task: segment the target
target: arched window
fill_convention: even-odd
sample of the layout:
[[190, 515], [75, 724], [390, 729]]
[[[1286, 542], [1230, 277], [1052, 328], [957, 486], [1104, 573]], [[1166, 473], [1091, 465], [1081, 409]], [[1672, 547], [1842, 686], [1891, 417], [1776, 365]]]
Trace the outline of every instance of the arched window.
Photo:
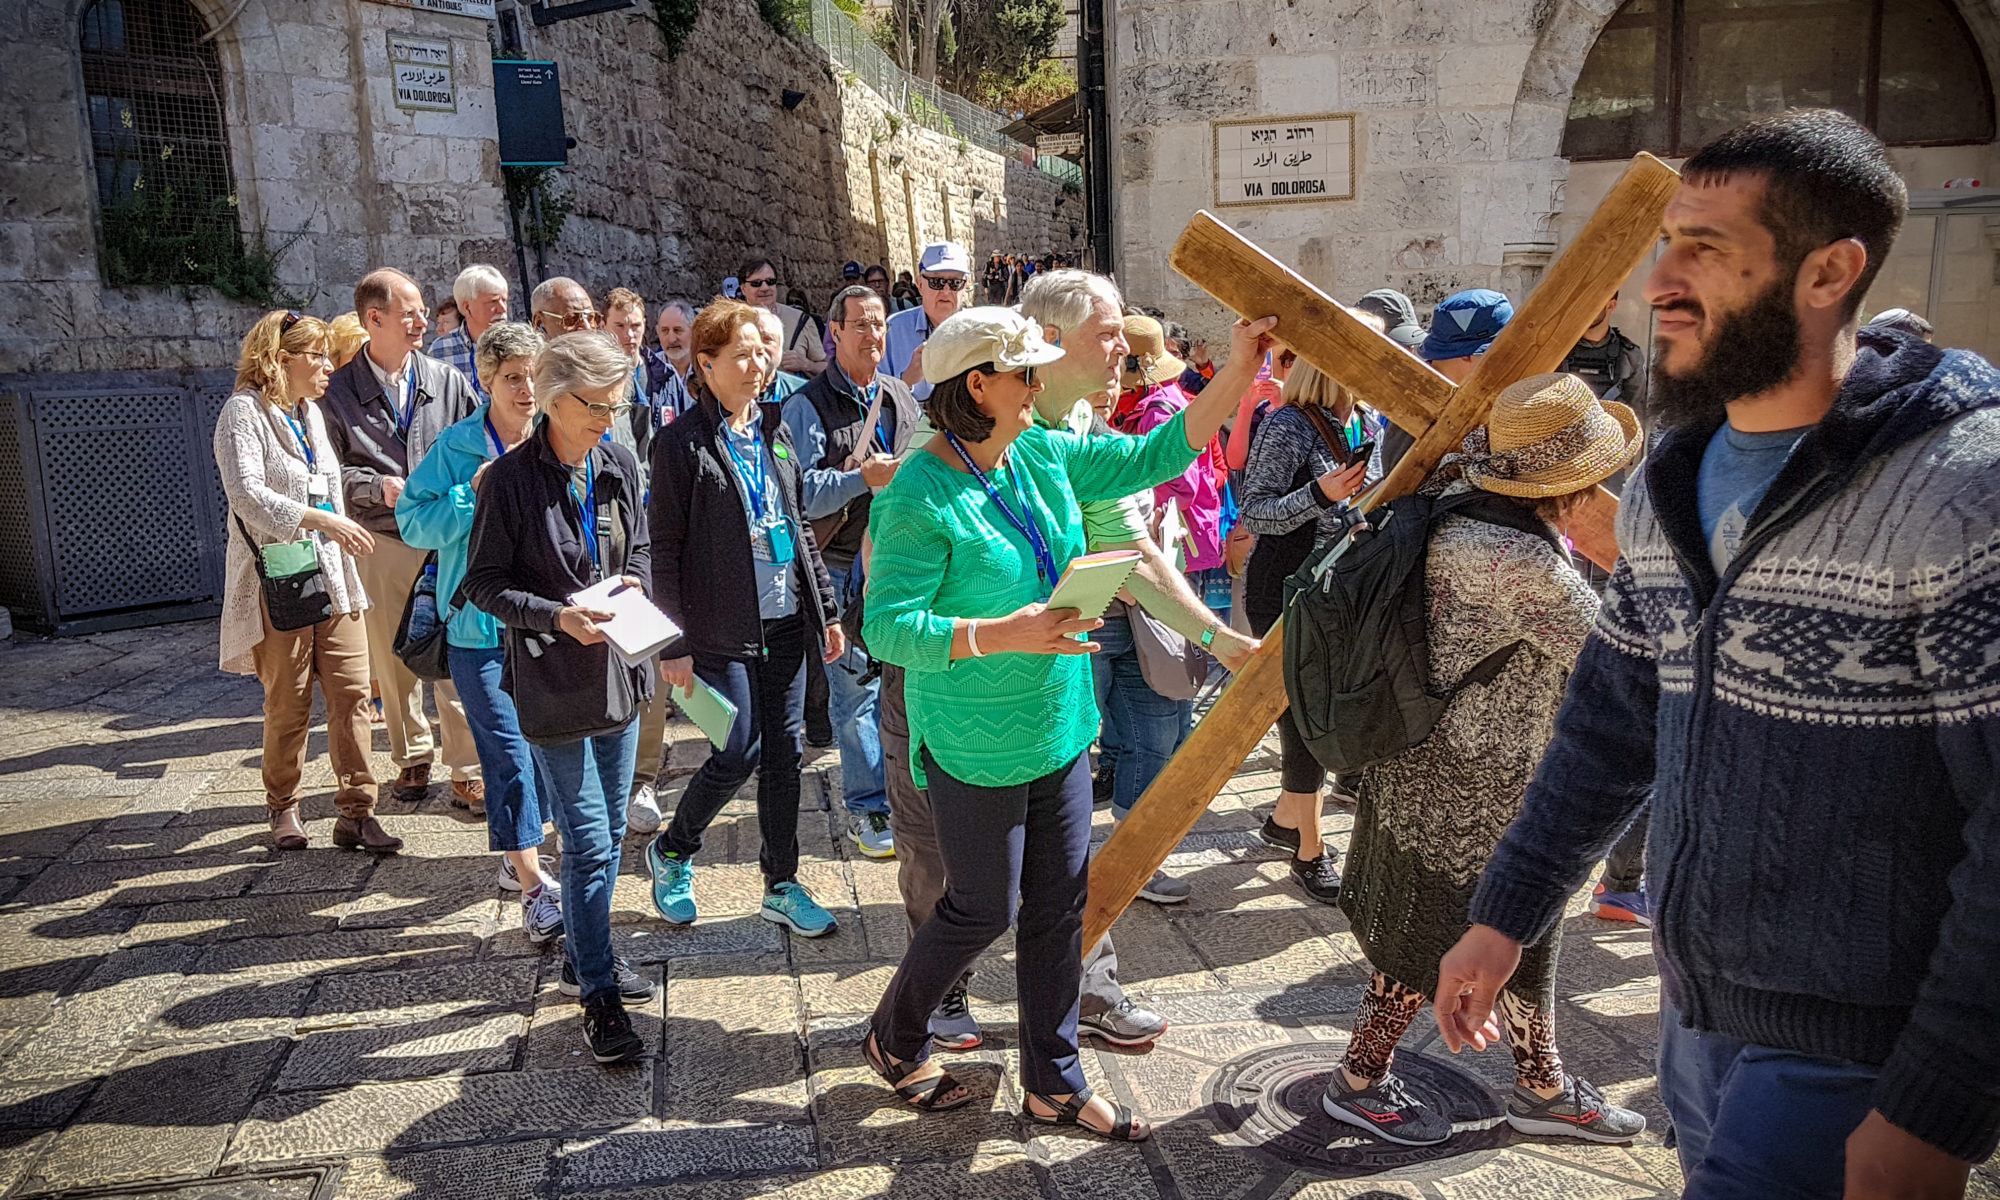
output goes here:
[[1860, 119], [1891, 145], [1981, 144], [1996, 137], [1992, 89], [1978, 48], [1950, 0], [1628, 0], [1605, 27], [1583, 68], [1572, 97], [1562, 152], [1571, 159], [1625, 158], [1643, 149], [1668, 156], [1690, 155], [1707, 141], [1747, 119], [1796, 107], [1835, 107]]
[[213, 45], [202, 40], [206, 26], [186, 0], [95, 0], [83, 11], [80, 44], [102, 228], [101, 275], [111, 285], [218, 283], [217, 272], [242, 259], [243, 251], [222, 112], [220, 64]]

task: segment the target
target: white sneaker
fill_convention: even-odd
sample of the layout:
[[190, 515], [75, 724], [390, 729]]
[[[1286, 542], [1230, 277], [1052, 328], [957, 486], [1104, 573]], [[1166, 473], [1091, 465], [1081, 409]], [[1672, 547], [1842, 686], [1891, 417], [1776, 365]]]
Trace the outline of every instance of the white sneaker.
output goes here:
[[[501, 890], [516, 893], [523, 892], [523, 885], [510, 858], [503, 852], [500, 857], [496, 883]], [[538, 866], [544, 876], [552, 878], [553, 860], [550, 856], [542, 855], [538, 857]]]
[[529, 941], [535, 944], [543, 944], [562, 933], [564, 926], [560, 905], [560, 890], [552, 883], [543, 886], [533, 893], [524, 893], [522, 900], [524, 930]]
[[649, 834], [656, 832], [662, 823], [662, 815], [653, 785], [649, 783], [640, 785], [631, 795], [626, 812], [628, 831], [632, 833]]

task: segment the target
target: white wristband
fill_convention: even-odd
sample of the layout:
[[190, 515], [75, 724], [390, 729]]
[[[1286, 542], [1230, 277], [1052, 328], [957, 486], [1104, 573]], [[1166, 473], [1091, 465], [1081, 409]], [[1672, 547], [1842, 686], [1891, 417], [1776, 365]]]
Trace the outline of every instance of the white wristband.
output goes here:
[[979, 648], [977, 640], [978, 619], [970, 619], [967, 626], [967, 642], [971, 657], [975, 658], [984, 657], [984, 652]]

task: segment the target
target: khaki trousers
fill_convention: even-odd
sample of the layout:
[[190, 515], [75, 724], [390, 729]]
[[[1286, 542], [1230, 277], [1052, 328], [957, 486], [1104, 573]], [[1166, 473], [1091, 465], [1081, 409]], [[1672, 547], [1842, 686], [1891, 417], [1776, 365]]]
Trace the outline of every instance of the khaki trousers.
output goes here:
[[253, 662], [265, 692], [262, 773], [268, 806], [274, 813], [293, 807], [306, 760], [315, 679], [326, 704], [330, 758], [337, 778], [336, 806], [343, 816], [360, 818], [372, 813], [376, 797], [376, 782], [370, 761], [368, 642], [359, 614], [337, 615], [315, 625], [293, 631], [273, 631], [266, 614], [264, 638], [253, 648]]
[[657, 658], [648, 662], [648, 669], [656, 674], [653, 698], [641, 707], [638, 730], [638, 745], [631, 791], [636, 792], [640, 786], [653, 784], [657, 781], [662, 765], [671, 688], [657, 677]]
[[[429, 553], [377, 532], [374, 552], [354, 559], [372, 605], [362, 615], [368, 641], [367, 655], [370, 673], [383, 701], [383, 713], [394, 765], [399, 769], [432, 762], [435, 744], [424, 710], [422, 683], [393, 652], [394, 640], [410, 591]], [[436, 700], [443, 727], [443, 756], [453, 779], [462, 780], [481, 776], [475, 744], [454, 686], [448, 680], [435, 683]], [[450, 597], [439, 597], [441, 607]]]

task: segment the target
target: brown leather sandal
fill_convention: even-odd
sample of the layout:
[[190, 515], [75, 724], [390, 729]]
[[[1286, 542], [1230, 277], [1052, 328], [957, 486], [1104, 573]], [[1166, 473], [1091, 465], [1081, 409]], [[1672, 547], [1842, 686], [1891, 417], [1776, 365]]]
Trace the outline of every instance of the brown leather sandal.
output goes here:
[[[1126, 1107], [1111, 1101], [1113, 1124], [1109, 1130], [1100, 1129], [1083, 1121], [1081, 1114], [1095, 1094], [1088, 1086], [1078, 1089], [1067, 1102], [1058, 1102], [1046, 1095], [1026, 1092], [1020, 1116], [1028, 1120], [1045, 1126], [1074, 1126], [1084, 1131], [1111, 1141], [1134, 1142], [1147, 1140], [1151, 1135], [1152, 1129]], [[1030, 1097], [1056, 1110], [1053, 1116], [1037, 1113], [1027, 1101]]]
[[955, 1101], [946, 1101], [941, 1098], [963, 1088], [948, 1071], [942, 1071], [935, 1077], [920, 1081], [904, 1082], [925, 1065], [927, 1060], [891, 1063], [872, 1029], [863, 1043], [864, 1054], [873, 1070], [885, 1080], [906, 1103], [924, 1111], [948, 1111], [970, 1103], [973, 1098], [969, 1091]]

